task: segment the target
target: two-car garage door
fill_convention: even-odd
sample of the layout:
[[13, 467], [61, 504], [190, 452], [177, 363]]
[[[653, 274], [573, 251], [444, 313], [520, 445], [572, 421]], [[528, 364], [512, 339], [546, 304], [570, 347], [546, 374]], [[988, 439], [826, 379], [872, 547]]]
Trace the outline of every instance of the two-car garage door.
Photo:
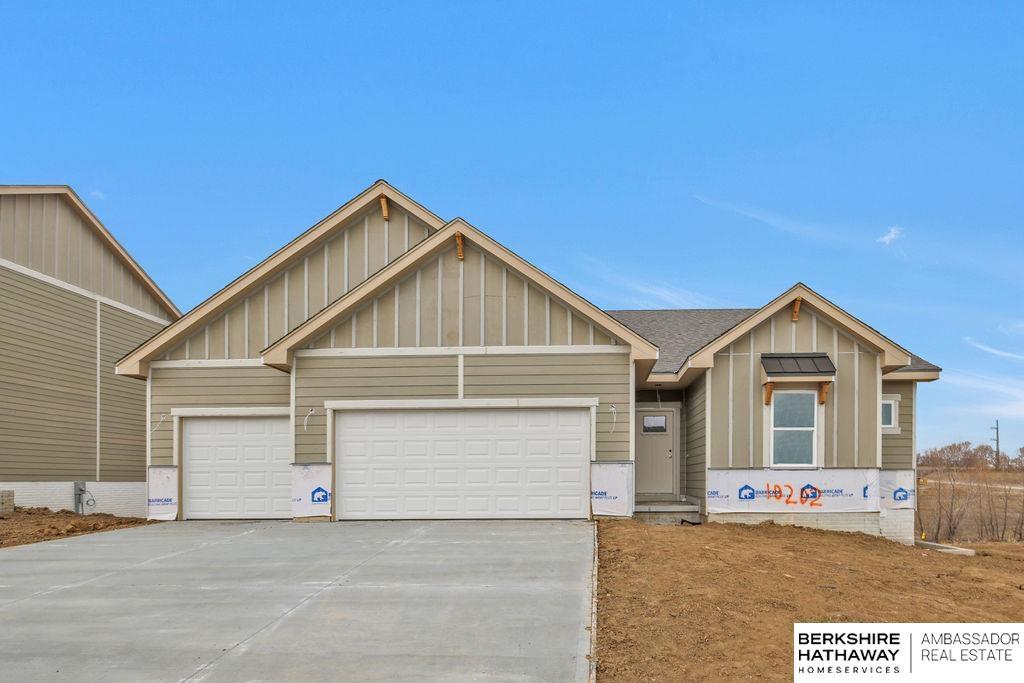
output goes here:
[[[335, 515], [340, 519], [585, 518], [589, 514], [590, 414], [589, 408], [460, 408], [456, 409], [348, 410], [335, 412]], [[185, 417], [182, 436], [184, 517], [189, 518], [291, 518], [291, 444], [288, 417], [226, 417]]]
[[338, 412], [335, 425], [336, 513], [342, 519], [570, 518], [589, 516], [590, 412], [587, 408], [530, 409], [479, 409], [354, 410]]

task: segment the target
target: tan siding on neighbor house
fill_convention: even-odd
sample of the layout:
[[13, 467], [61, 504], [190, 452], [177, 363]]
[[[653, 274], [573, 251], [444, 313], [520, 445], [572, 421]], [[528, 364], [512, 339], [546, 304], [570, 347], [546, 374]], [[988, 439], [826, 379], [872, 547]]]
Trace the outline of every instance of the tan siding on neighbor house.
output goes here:
[[685, 465], [683, 469], [683, 490], [688, 497], [699, 502], [702, 514], [704, 512], [706, 480], [706, 393], [705, 386], [707, 375], [705, 374], [694, 381], [686, 388], [683, 409], [683, 418], [685, 433]]
[[87, 298], [7, 269], [0, 266], [0, 437], [0, 481], [96, 480], [96, 302]]
[[915, 403], [915, 383], [907, 381], [884, 381], [882, 393], [900, 396], [898, 422], [900, 430], [899, 434], [882, 434], [882, 469], [913, 469], [915, 456], [914, 451], [914, 432], [916, 408]]
[[598, 460], [628, 460], [630, 456], [629, 440], [630, 398], [630, 362], [628, 353], [579, 353], [575, 354], [468, 355], [464, 357], [464, 398], [510, 398], [553, 397], [598, 398], [597, 415], [596, 456]]
[[295, 462], [327, 462], [326, 412], [323, 403], [329, 400], [458, 398], [458, 357], [454, 355], [440, 356], [306, 357], [297, 358], [292, 370], [295, 375]]
[[[475, 246], [466, 244], [464, 261], [458, 261], [453, 252], [446, 251], [424, 263], [417, 272], [385, 291], [311, 344], [312, 348], [430, 347], [435, 346], [583, 345], [621, 343], [606, 330], [571, 312], [567, 306], [534, 285], [527, 285], [522, 275], [507, 268]], [[438, 343], [438, 311], [441, 311], [440, 336], [442, 343]], [[350, 326], [355, 317], [356, 334], [353, 342]]]
[[[159, 324], [27, 275], [0, 266], [0, 388], [0, 481], [40, 481], [97, 480], [97, 462], [100, 481], [139, 481], [145, 479], [145, 383], [114, 375], [113, 362], [161, 328]], [[97, 405], [99, 409], [99, 448], [97, 444]], [[97, 337], [101, 348], [97, 358]]]
[[56, 193], [0, 194], [0, 258], [150, 314], [164, 317], [168, 315], [159, 301], [148, 292], [125, 263], [110, 250], [73, 206], [65, 195]]
[[[293, 257], [284, 271], [254, 286], [248, 295], [239, 299], [234, 309], [213, 319], [198, 334], [203, 337], [212, 334], [209, 354], [205, 346], [183, 342], [162, 357], [168, 359], [216, 359], [225, 357], [224, 346], [226, 340], [231, 358], [258, 358], [262, 349], [292, 330], [377, 271], [406, 251], [406, 228], [408, 224], [409, 246], [414, 246], [430, 232], [430, 228], [392, 202], [389, 213], [390, 220], [385, 224], [379, 203], [374, 202], [370, 208], [342, 224], [326, 239]], [[237, 315], [243, 317], [240, 323], [225, 325], [225, 318]], [[247, 348], [243, 338], [247, 328], [249, 333]]]
[[146, 435], [145, 431], [146, 383], [137, 379], [115, 375], [114, 368], [116, 361], [160, 329], [160, 325], [107, 305], [100, 304], [100, 481], [144, 481], [146, 477]]
[[173, 465], [172, 443], [173, 439], [172, 409], [204, 407], [288, 407], [290, 403], [290, 376], [272, 368], [253, 366], [249, 367], [152, 368], [151, 385], [151, 465]]
[[[837, 366], [836, 381], [830, 389], [819, 424], [823, 447], [818, 455], [819, 466], [828, 467], [878, 467], [878, 407], [880, 399], [880, 372], [877, 353], [822, 319], [814, 308], [804, 303], [798, 321], [792, 322], [790, 308], [780, 311], [726, 348], [716, 353], [714, 367], [710, 370], [711, 406], [710, 424], [711, 432], [710, 467], [715, 468], [757, 468], [769, 466], [770, 461], [765, 436], [765, 425], [769, 412], [763, 401], [764, 391], [761, 377], [760, 354], [770, 352], [826, 351]], [[775, 387], [776, 391], [786, 390], [787, 384], [779, 381]]]

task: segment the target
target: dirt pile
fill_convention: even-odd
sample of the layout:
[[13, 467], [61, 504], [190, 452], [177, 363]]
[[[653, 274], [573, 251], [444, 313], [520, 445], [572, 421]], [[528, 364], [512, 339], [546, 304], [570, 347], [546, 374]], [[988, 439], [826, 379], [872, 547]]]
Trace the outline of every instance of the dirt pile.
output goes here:
[[976, 557], [954, 556], [905, 546], [873, 537], [767, 524], [757, 525], [647, 526], [631, 520], [603, 520], [599, 522], [598, 616], [597, 652], [599, 681], [739, 680], [744, 679], [790, 680], [792, 676], [792, 635], [794, 622], [889, 622], [1020, 621], [1024, 612], [1024, 545], [986, 544]]
[[67, 510], [55, 512], [46, 508], [33, 508], [17, 507], [13, 513], [0, 515], [0, 548], [13, 546], [96, 532], [142, 525], [152, 523], [144, 519], [101, 514], [80, 515]]

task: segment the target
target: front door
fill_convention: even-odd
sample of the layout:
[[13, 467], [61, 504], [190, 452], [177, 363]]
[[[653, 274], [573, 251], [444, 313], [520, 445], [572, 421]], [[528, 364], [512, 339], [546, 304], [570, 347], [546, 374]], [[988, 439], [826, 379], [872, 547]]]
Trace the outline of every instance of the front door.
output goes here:
[[673, 424], [673, 411], [642, 410], [637, 413], [636, 451], [635, 476], [637, 494], [664, 494], [671, 495], [675, 493], [675, 462]]

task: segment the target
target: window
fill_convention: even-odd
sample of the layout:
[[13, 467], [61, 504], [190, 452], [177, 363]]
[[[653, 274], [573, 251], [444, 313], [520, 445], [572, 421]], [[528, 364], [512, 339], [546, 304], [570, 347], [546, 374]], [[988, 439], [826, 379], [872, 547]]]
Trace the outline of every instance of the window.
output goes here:
[[772, 466], [797, 467], [814, 467], [816, 463], [816, 440], [817, 400], [816, 393], [812, 391], [776, 391], [772, 401], [772, 431], [771, 460]]
[[664, 415], [644, 415], [642, 422], [642, 433], [663, 433], [667, 432], [667, 417]]
[[883, 395], [881, 406], [881, 428], [883, 434], [900, 434], [899, 417], [899, 411], [900, 395]]

